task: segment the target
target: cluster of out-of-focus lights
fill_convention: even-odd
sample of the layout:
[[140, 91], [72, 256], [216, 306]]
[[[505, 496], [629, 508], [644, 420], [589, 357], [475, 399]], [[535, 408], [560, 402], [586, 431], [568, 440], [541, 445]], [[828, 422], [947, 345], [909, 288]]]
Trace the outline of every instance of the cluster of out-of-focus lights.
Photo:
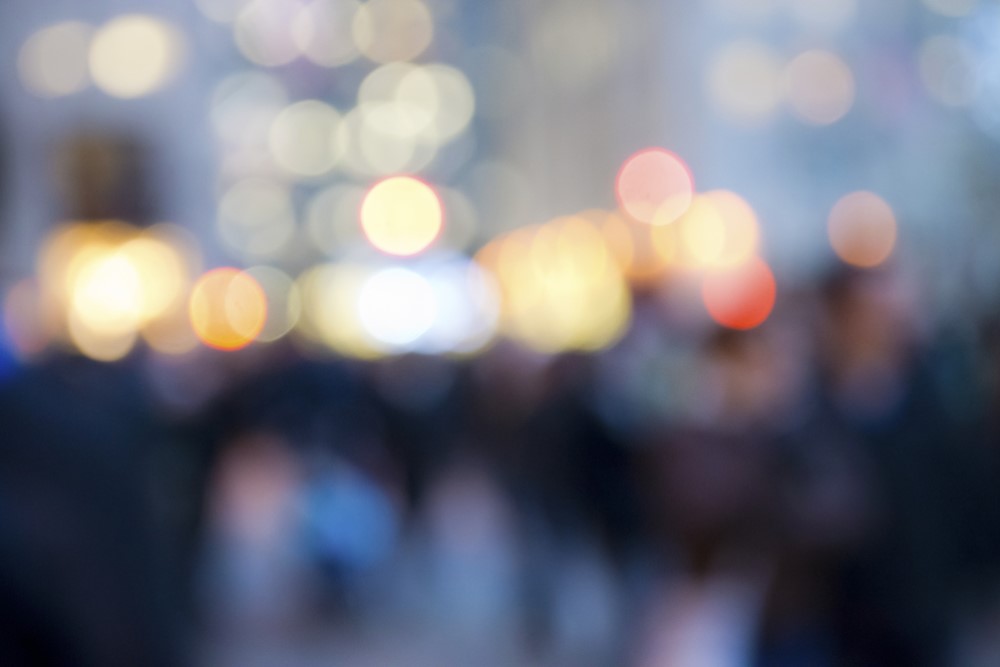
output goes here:
[[341, 354], [364, 358], [410, 352], [467, 354], [479, 350], [491, 340], [496, 332], [499, 308], [497, 290], [489, 274], [467, 258], [444, 256], [427, 258], [405, 266], [373, 266], [349, 262], [314, 267], [299, 278], [298, 285], [302, 298], [304, 316], [300, 330], [308, 337]]
[[836, 53], [820, 50], [804, 51], [785, 64], [773, 48], [762, 42], [746, 39], [729, 44], [712, 61], [707, 76], [707, 91], [721, 114], [735, 122], [746, 125], [758, 125], [770, 119], [784, 102], [795, 117], [807, 124], [823, 126], [837, 122], [849, 112], [855, 101], [855, 81], [850, 68]]
[[92, 82], [107, 94], [121, 98], [136, 98], [155, 92], [168, 83], [177, 72], [183, 60], [183, 41], [179, 31], [162, 19], [145, 15], [131, 14], [117, 17], [96, 29], [84, 23], [73, 21], [56, 24], [42, 29], [30, 36], [20, 50], [19, 67], [22, 80], [27, 88], [40, 96], [53, 97], [68, 95], [82, 91]]
[[[142, 233], [119, 222], [72, 224], [58, 230], [47, 240], [39, 257], [38, 273], [40, 290], [37, 303], [47, 330], [44, 339], [66, 339], [87, 356], [108, 361], [120, 358], [131, 350], [140, 335], [156, 329], [160, 320], [173, 318], [182, 308], [195, 255], [181, 230], [168, 226], [156, 226]], [[11, 306], [16, 300], [13, 292], [8, 297], [7, 322], [9, 330], [17, 330], [25, 326], [13, 320], [30, 320], [36, 316], [20, 306]]]
[[846, 263], [863, 268], [875, 267], [885, 262], [891, 255], [895, 247], [897, 238], [897, 225], [894, 213], [890, 205], [873, 192], [859, 191], [844, 196], [833, 206], [828, 219], [828, 232], [831, 245], [837, 256]]
[[494, 275], [501, 289], [501, 330], [509, 336], [541, 352], [572, 350], [592, 351], [609, 346], [622, 336], [631, 321], [631, 298], [627, 282], [601, 229], [584, 216], [559, 218], [542, 226], [521, 228], [490, 242], [477, 254], [477, 261]]
[[758, 251], [760, 232], [756, 214], [745, 200], [734, 192], [718, 190], [698, 195], [690, 208], [678, 222], [676, 252], [678, 262], [689, 267], [715, 269], [726, 268], [742, 265], [754, 257]]
[[265, 67], [277, 67], [289, 64], [301, 57], [323, 67], [337, 67], [351, 63], [360, 55], [379, 63], [411, 60], [422, 54], [429, 47], [434, 35], [433, 15], [421, 0], [372, 0], [362, 3], [351, 0], [315, 0], [309, 3], [298, 0], [198, 0], [199, 7], [208, 18], [221, 22], [232, 22], [235, 41], [242, 55], [252, 62]]
[[759, 257], [761, 230], [754, 210], [742, 197], [732, 191], [718, 190], [696, 194], [690, 171], [681, 158], [663, 149], [649, 147], [624, 161], [616, 183], [621, 214], [584, 213], [582, 217], [599, 222], [596, 227], [625, 277], [636, 285], [656, 284], [671, 272], [693, 274], [701, 283], [701, 298], [707, 312], [719, 325], [742, 330], [756, 327], [767, 319], [775, 303], [776, 285], [769, 266]]

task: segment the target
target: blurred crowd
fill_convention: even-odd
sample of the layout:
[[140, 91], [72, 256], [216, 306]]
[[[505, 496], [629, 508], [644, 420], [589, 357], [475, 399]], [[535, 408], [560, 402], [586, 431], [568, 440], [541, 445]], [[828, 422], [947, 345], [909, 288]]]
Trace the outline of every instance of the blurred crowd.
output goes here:
[[371, 362], [304, 355], [286, 341], [229, 355], [213, 352], [169, 360], [139, 351], [112, 365], [56, 353], [29, 367], [5, 364], [0, 399], [0, 618], [0, 663], [43, 665], [634, 665], [638, 667], [993, 665], [1000, 663], [1000, 422], [1000, 328], [996, 321], [936, 321], [928, 315], [919, 279], [891, 266], [868, 271], [837, 270], [816, 286], [783, 295], [767, 323], [746, 333], [694, 325], [678, 317], [661, 288], [636, 292], [633, 324], [623, 340], [599, 354], [544, 356], [503, 340], [473, 359], [410, 355]]

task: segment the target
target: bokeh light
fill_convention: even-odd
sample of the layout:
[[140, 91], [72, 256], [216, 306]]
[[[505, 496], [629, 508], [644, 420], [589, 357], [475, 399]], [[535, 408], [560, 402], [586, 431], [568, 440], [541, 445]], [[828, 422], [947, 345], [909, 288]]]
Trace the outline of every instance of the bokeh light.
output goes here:
[[331, 170], [336, 164], [338, 157], [336, 135], [341, 116], [332, 106], [317, 100], [304, 100], [283, 109], [274, 119], [269, 130], [269, 146], [275, 162], [283, 169], [293, 174], [303, 176], [319, 176]]
[[444, 216], [441, 201], [431, 186], [415, 178], [402, 176], [385, 179], [373, 186], [364, 199], [360, 212], [361, 226], [366, 236], [372, 245], [383, 252], [393, 255], [407, 256], [418, 254], [430, 246], [439, 235], [443, 226]]
[[930, 10], [941, 15], [956, 18], [966, 16], [973, 12], [979, 4], [979, 0], [923, 0], [923, 4]]
[[801, 23], [811, 28], [821, 29], [832, 31], [843, 28], [855, 18], [858, 10], [858, 0], [792, 0], [790, 7]]
[[624, 161], [616, 178], [615, 191], [621, 209], [637, 221], [653, 224], [667, 224], [679, 218], [690, 206], [694, 191], [694, 182], [689, 168], [678, 156], [667, 150], [659, 148], [648, 148], [634, 154]]
[[270, 258], [280, 255], [292, 238], [296, 228], [294, 210], [290, 192], [287, 186], [274, 180], [259, 178], [249, 178], [237, 182], [225, 192], [220, 202], [217, 222], [219, 234], [230, 250], [245, 258]]
[[680, 241], [680, 258], [687, 266], [699, 268], [715, 268], [730, 267], [742, 264], [755, 255], [758, 249], [760, 233], [757, 218], [752, 208], [743, 198], [733, 192], [718, 190], [696, 196], [688, 212], [678, 222]]
[[615, 20], [622, 13], [601, 3], [590, 0], [574, 0], [570, 2], [548, 2], [538, 19], [532, 26], [530, 46], [534, 62], [550, 83], [568, 90], [584, 89], [600, 81], [612, 71], [621, 54], [623, 47], [620, 29]]
[[358, 216], [366, 193], [364, 189], [358, 186], [343, 184], [337, 184], [321, 190], [310, 199], [306, 209], [305, 230], [311, 243], [323, 253], [333, 256], [346, 250], [363, 238], [358, 222]]
[[3, 308], [3, 321], [7, 336], [13, 348], [14, 353], [20, 360], [29, 360], [41, 354], [51, 342], [54, 336], [52, 323], [46, 321], [44, 303], [46, 296], [36, 280], [30, 277], [16, 282], [6, 293]]
[[488, 344], [495, 335], [499, 323], [500, 309], [500, 297], [498, 287], [492, 277], [477, 264], [464, 257], [457, 257], [438, 262], [422, 271], [427, 277], [434, 292], [436, 317], [431, 327], [418, 342], [419, 350], [428, 353], [449, 353], [466, 354], [476, 352]]
[[117, 221], [70, 224], [58, 229], [46, 239], [39, 257], [38, 269], [41, 291], [39, 298], [41, 317], [46, 329], [62, 329], [76, 348], [88, 356], [104, 361], [119, 359], [134, 347], [138, 334], [181, 307], [196, 258], [184, 235], [171, 225], [156, 225], [142, 232]]
[[223, 267], [204, 274], [195, 284], [190, 297], [189, 312], [193, 328], [199, 339], [207, 346], [226, 351], [241, 349], [254, 341], [262, 330], [267, 319], [267, 304], [265, 292], [253, 277], [235, 268]]
[[831, 210], [828, 220], [828, 232], [831, 245], [838, 257], [846, 263], [863, 268], [875, 267], [886, 261], [893, 252], [897, 238], [897, 224], [894, 212], [888, 203], [872, 192], [861, 191], [849, 194], [840, 199]]
[[733, 122], [743, 125], [758, 125], [771, 118], [778, 107], [781, 99], [781, 61], [771, 48], [765, 44], [754, 40], [742, 40], [731, 43], [715, 56], [710, 65], [707, 77], [707, 86], [710, 97], [721, 115]]
[[18, 60], [18, 67], [22, 82], [29, 91], [42, 97], [55, 97], [73, 94], [86, 88], [90, 81], [87, 65], [87, 56], [93, 31], [89, 25], [75, 21], [68, 21], [43, 28], [29, 37], [22, 46]]
[[540, 227], [525, 227], [496, 239], [477, 253], [476, 261], [495, 277], [501, 293], [501, 330], [507, 335], [541, 352], [556, 352], [566, 350], [597, 350], [611, 345], [624, 333], [631, 319], [631, 297], [621, 270], [599, 228], [582, 217], [560, 218]]
[[256, 339], [261, 342], [272, 342], [281, 339], [293, 329], [301, 316], [302, 304], [298, 286], [286, 273], [273, 267], [261, 265], [249, 268], [245, 272], [256, 281], [264, 293], [267, 304], [267, 314], [266, 319]]
[[282, 83], [269, 73], [251, 70], [230, 75], [221, 81], [214, 89], [211, 103], [210, 120], [217, 136], [228, 146], [244, 146], [256, 144], [264, 144], [274, 119], [287, 104], [289, 96]]
[[96, 334], [121, 335], [138, 329], [143, 319], [143, 295], [140, 273], [128, 256], [115, 248], [103, 252], [96, 250], [82, 261], [74, 281], [70, 299], [71, 312], [80, 324]]
[[747, 330], [757, 327], [767, 320], [774, 307], [776, 299], [776, 282], [768, 265], [761, 258], [754, 257], [744, 264], [710, 272], [703, 279], [701, 293], [706, 310], [715, 322], [730, 329]]
[[977, 82], [975, 58], [971, 48], [960, 38], [950, 35], [936, 35], [925, 40], [920, 48], [918, 62], [921, 79], [929, 95], [938, 102], [947, 106], [958, 107], [966, 106], [972, 103], [977, 93]]
[[92, 41], [89, 57], [91, 75], [96, 85], [110, 95], [122, 98], [135, 98], [157, 91], [169, 82], [180, 66], [183, 55], [183, 44], [179, 31], [169, 24], [158, 18], [142, 15], [124, 15], [113, 20], [98, 30]]
[[141, 331], [142, 338], [151, 349], [160, 354], [172, 356], [184, 355], [198, 347], [199, 339], [195, 332], [185, 302], [184, 307], [175, 308], [147, 324]]
[[292, 23], [302, 4], [296, 0], [253, 0], [240, 11], [233, 27], [235, 43], [245, 58], [256, 64], [267, 67], [275, 67], [291, 63], [300, 55], [300, 50], [293, 36]]
[[360, 293], [372, 271], [362, 266], [348, 261], [335, 264], [326, 264], [314, 267], [303, 273], [296, 282], [302, 299], [303, 311], [296, 330], [306, 338], [346, 356], [364, 359], [378, 358], [383, 354], [369, 337], [360, 320], [359, 305]]
[[195, 4], [198, 9], [206, 18], [219, 23], [232, 23], [251, 0], [195, 0]]
[[853, 106], [855, 97], [855, 86], [853, 74], [845, 62], [834, 53], [820, 50], [811, 50], [800, 54], [787, 65], [784, 72], [785, 93], [793, 114], [805, 123], [822, 126], [833, 124], [845, 116]]
[[433, 288], [427, 279], [415, 271], [398, 267], [393, 267], [378, 271], [369, 277], [361, 288], [358, 304], [360, 321], [366, 333], [376, 341], [390, 350], [405, 349], [412, 345], [431, 328], [437, 315], [437, 304]]
[[419, 0], [368, 0], [357, 9], [352, 22], [352, 35], [355, 43], [362, 54], [373, 61], [381, 63], [411, 60], [425, 51], [431, 43], [434, 33], [433, 17], [427, 6]]
[[351, 35], [351, 26], [354, 16], [362, 5], [355, 0], [315, 0], [299, 9], [291, 22], [291, 35], [294, 42], [305, 58], [318, 65], [330, 68], [343, 66], [357, 59], [360, 55]]
[[79, 311], [74, 311], [69, 314], [67, 325], [70, 339], [77, 350], [86, 356], [97, 361], [106, 362], [112, 362], [124, 358], [134, 347], [138, 339], [137, 331], [133, 329], [119, 331], [97, 330], [91, 327], [89, 323], [80, 317]]
[[581, 216], [597, 224], [600, 228], [608, 247], [620, 269], [630, 283], [640, 286], [649, 286], [657, 283], [672, 269], [677, 258], [676, 246], [677, 228], [673, 225], [650, 225], [638, 222], [617, 212], [607, 212], [596, 210], [582, 213]]

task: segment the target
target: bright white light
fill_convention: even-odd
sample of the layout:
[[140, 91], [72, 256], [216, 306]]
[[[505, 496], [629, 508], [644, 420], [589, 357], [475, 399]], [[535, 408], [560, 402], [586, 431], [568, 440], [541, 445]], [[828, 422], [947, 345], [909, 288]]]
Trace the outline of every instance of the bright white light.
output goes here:
[[446, 263], [430, 271], [429, 276], [438, 307], [437, 316], [433, 325], [421, 342], [420, 350], [431, 353], [456, 352], [472, 352], [482, 348], [490, 341], [496, 332], [499, 316], [499, 293], [494, 281], [475, 263], [462, 259]]
[[411, 270], [396, 267], [378, 271], [367, 280], [361, 290], [358, 301], [359, 317], [365, 332], [379, 343], [393, 350], [401, 351], [409, 348], [433, 326], [438, 313], [438, 306], [434, 289], [426, 278]]

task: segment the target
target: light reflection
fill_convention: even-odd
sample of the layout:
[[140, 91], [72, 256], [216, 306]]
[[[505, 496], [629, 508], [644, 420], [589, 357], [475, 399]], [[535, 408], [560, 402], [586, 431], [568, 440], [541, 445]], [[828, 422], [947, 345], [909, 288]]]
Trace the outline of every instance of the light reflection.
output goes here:
[[89, 56], [91, 75], [96, 85], [110, 95], [122, 98], [135, 98], [155, 92], [168, 83], [179, 68], [182, 57], [183, 44], [179, 31], [169, 24], [155, 17], [135, 14], [120, 16], [99, 29], [93, 38]]
[[865, 191], [850, 193], [840, 199], [831, 210], [828, 221], [828, 232], [831, 245], [838, 257], [846, 263], [863, 268], [875, 267], [885, 262], [892, 253], [896, 243], [897, 233], [897, 223], [892, 208], [878, 195]]
[[86, 88], [90, 81], [87, 65], [87, 56], [93, 30], [88, 24], [75, 21], [67, 21], [44, 28], [29, 37], [22, 46], [18, 60], [18, 68], [23, 83], [28, 90], [42, 97], [55, 97], [73, 94]]

